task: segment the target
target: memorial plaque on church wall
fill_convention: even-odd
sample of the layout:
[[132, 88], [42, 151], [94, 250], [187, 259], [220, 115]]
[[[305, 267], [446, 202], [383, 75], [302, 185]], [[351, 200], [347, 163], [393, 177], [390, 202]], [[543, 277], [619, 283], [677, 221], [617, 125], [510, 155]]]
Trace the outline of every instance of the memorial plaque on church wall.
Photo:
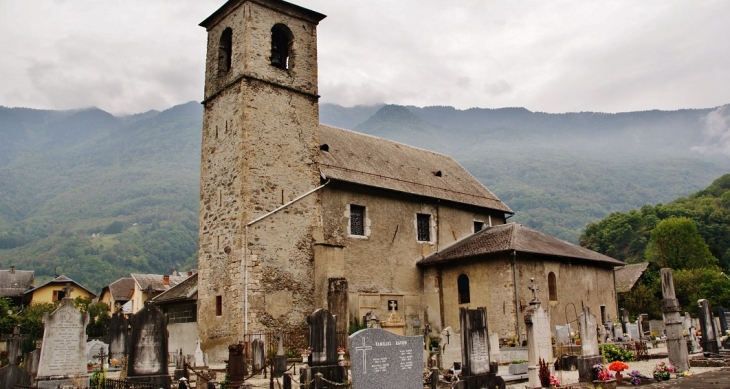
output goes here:
[[109, 346], [109, 358], [115, 358], [116, 360], [121, 362], [124, 356], [127, 355], [127, 345], [129, 321], [122, 311], [120, 310], [112, 315], [109, 321], [107, 334], [104, 340]]
[[486, 308], [480, 307], [475, 310], [460, 308], [461, 343], [462, 345], [462, 374], [466, 376], [473, 375], [486, 374], [490, 372], [489, 338], [487, 325]]
[[167, 318], [161, 310], [153, 304], [145, 303], [145, 307], [133, 315], [131, 319], [132, 330], [128, 364], [128, 376], [167, 375], [168, 353]]
[[382, 329], [364, 329], [349, 336], [349, 344], [353, 389], [373, 389], [390, 388], [419, 389], [423, 388], [422, 380], [423, 354], [424, 341], [422, 336], [401, 336]]
[[86, 329], [89, 319], [88, 313], [82, 313], [74, 307], [72, 298], [64, 298], [60, 306], [49, 315], [44, 315], [44, 333], [37, 376], [41, 377], [58, 376], [70, 376], [76, 374], [86, 374], [87, 370], [86, 365]]

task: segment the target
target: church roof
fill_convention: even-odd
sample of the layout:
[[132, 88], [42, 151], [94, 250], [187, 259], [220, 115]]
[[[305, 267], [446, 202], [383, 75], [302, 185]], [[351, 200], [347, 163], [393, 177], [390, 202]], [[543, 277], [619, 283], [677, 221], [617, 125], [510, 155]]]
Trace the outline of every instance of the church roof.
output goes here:
[[34, 277], [34, 271], [22, 270], [16, 270], [12, 266], [10, 270], [0, 270], [0, 296], [9, 297], [13, 297], [22, 296], [25, 292], [33, 287]]
[[617, 293], [621, 293], [630, 291], [649, 265], [647, 261], [642, 263], [630, 264], [616, 269], [615, 274], [616, 289]]
[[411, 194], [446, 200], [498, 210], [508, 213], [513, 213], [511, 209], [501, 201], [464, 168], [452, 158], [446, 155], [414, 147], [377, 137], [320, 124], [319, 140], [321, 145], [320, 161], [319, 168], [326, 178], [386, 189]]
[[293, 17], [301, 18], [315, 24], [327, 17], [322, 14], [282, 0], [229, 0], [202, 22], [199, 25], [208, 29], [218, 23], [221, 19], [247, 1], [253, 3], [275, 10]]
[[583, 260], [599, 264], [615, 266], [623, 265], [623, 262], [593, 251], [550, 236], [516, 223], [508, 223], [487, 228], [456, 242], [440, 251], [429, 255], [420, 260], [417, 264], [423, 266], [453, 262], [465, 259], [515, 251], [519, 253], [525, 253]]

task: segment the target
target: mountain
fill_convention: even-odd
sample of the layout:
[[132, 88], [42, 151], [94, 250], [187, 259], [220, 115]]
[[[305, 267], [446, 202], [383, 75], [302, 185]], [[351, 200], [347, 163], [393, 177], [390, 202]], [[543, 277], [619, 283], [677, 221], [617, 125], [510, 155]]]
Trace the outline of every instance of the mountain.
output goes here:
[[[164, 110], [117, 117], [97, 108], [63, 111], [0, 107], [0, 268], [35, 269], [38, 283], [61, 273], [95, 290], [129, 273], [167, 273], [196, 267], [202, 107], [194, 101]], [[726, 107], [700, 110], [656, 111], [611, 114], [586, 112], [549, 115], [520, 108], [458, 110], [452, 107], [423, 107], [388, 105], [346, 107], [322, 103], [320, 111], [321, 122], [379, 136], [451, 155], [516, 212], [512, 220], [575, 243], [586, 225], [608, 215], [685, 196], [708, 186], [715, 178], [730, 171], [730, 148], [725, 142], [730, 113]]]

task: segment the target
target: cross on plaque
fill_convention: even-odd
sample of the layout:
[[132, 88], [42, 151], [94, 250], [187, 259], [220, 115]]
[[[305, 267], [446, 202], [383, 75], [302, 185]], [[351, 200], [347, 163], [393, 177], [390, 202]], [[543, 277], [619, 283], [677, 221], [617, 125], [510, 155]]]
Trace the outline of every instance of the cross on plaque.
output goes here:
[[362, 351], [363, 353], [363, 373], [366, 373], [366, 353], [368, 350], [372, 350], [372, 346], [365, 346], [365, 340], [363, 337], [362, 342], [363, 342], [363, 346], [354, 348], [357, 351]]
[[99, 353], [93, 357], [99, 359], [101, 365], [103, 366], [105, 363], [108, 356], [108, 355], [105, 351], [103, 346], [102, 345], [99, 349]]
[[72, 287], [70, 283], [66, 283], [64, 288], [62, 288], [62, 290], [64, 293], [64, 298], [71, 298], [71, 292], [75, 290], [76, 289]]
[[532, 301], [537, 301], [536, 292], [537, 290], [538, 292], [539, 288], [535, 283], [533, 278], [530, 279], [531, 285], [527, 288], [530, 289], [532, 292], [533, 296]]
[[391, 309], [391, 311], [394, 311], [396, 309], [397, 305], [397, 304], [396, 300], [391, 300], [389, 306]]

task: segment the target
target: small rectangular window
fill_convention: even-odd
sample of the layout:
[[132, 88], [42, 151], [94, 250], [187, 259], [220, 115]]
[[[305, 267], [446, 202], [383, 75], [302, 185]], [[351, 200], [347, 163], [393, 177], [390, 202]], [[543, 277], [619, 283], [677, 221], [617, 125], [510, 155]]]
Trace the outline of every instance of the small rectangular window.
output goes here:
[[417, 214], [417, 240], [420, 241], [426, 241], [426, 242], [430, 241], [430, 222], [431, 214]]
[[484, 228], [485, 224], [484, 222], [478, 221], [474, 221], [474, 225], [473, 223], [474, 229], [474, 233], [481, 231]]
[[217, 297], [216, 295], [216, 303], [215, 301], [216, 307], [216, 316], [222, 316], [222, 296], [218, 295]]
[[365, 234], [364, 219], [365, 221], [365, 208], [366, 207], [352, 204], [350, 206], [350, 234], [355, 235], [364, 236]]

